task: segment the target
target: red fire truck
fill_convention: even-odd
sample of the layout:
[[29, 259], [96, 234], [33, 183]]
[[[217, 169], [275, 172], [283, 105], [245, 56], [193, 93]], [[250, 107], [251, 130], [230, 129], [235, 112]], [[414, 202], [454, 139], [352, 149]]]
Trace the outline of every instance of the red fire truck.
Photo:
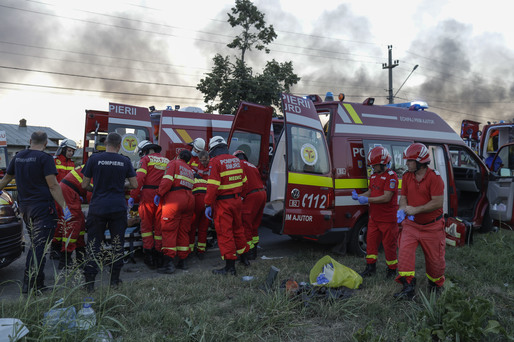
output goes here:
[[490, 215], [493, 219], [496, 226], [512, 230], [514, 227], [514, 184], [513, 180], [514, 172], [514, 122], [507, 122], [491, 123], [489, 122], [480, 129], [480, 122], [468, 120], [462, 121], [461, 135], [462, 139], [470, 146], [474, 148], [479, 157], [483, 159], [492, 172], [489, 184], [487, 195], [491, 204], [490, 209]]

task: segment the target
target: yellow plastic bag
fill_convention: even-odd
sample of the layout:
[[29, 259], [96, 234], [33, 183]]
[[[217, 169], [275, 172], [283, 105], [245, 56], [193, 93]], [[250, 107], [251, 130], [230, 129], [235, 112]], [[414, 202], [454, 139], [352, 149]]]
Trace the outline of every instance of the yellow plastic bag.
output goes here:
[[315, 283], [317, 279], [320, 274], [324, 270], [324, 266], [331, 263], [334, 271], [328, 283], [321, 285], [334, 288], [344, 286], [351, 289], [357, 289], [361, 285], [363, 280], [361, 276], [356, 272], [350, 268], [341, 264], [329, 256], [328, 255], [321, 258], [314, 266], [311, 270], [309, 278], [311, 284]]

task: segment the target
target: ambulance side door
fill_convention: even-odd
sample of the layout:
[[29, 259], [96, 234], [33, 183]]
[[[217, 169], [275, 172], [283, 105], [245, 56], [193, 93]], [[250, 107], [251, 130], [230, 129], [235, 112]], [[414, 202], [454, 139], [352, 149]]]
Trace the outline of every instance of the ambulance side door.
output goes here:
[[229, 150], [231, 154], [236, 150], [240, 150], [244, 151], [250, 162], [258, 168], [264, 181], [266, 177], [269, 167], [269, 145], [270, 133], [273, 111], [272, 107], [242, 102], [234, 119], [232, 125], [228, 138]]
[[332, 167], [325, 135], [317, 112], [311, 100], [287, 94], [282, 94], [282, 104], [285, 121], [284, 131], [286, 143], [286, 183], [284, 199], [283, 229], [282, 233], [290, 235], [321, 235], [333, 227], [334, 205], [334, 189]]
[[503, 146], [499, 149], [493, 160], [492, 165], [498, 165], [498, 170], [491, 173], [487, 194], [490, 203], [489, 210], [492, 219], [511, 224], [513, 223], [514, 199], [514, 142]]

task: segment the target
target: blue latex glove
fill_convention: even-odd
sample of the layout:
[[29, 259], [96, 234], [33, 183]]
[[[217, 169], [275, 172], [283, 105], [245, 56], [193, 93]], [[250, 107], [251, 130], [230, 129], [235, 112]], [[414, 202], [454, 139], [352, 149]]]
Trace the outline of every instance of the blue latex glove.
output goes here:
[[414, 221], [414, 215], [410, 215], [406, 218], [412, 221]]
[[160, 202], [160, 197], [159, 195], [155, 195], [154, 200], [155, 207], [156, 206], [158, 206]]
[[358, 200], [358, 196], [359, 197], [355, 189], [354, 191], [353, 189], [352, 194], [352, 199], [354, 200]]
[[63, 217], [65, 221], [69, 221], [70, 220], [72, 216], [71, 212], [68, 207], [65, 207], [64, 211], [63, 209], [63, 215], [64, 213]]
[[360, 204], [368, 204], [369, 200], [368, 197], [364, 196], [358, 196], [358, 200]]
[[205, 215], [208, 219], [212, 221], [213, 220], [212, 217], [212, 208], [213, 207], [210, 206], [206, 207], [205, 211]]
[[134, 198], [130, 197], [128, 201], [128, 207], [131, 209], [134, 205]]
[[403, 210], [398, 210], [397, 213], [397, 223], [400, 223], [404, 221], [406, 216], [405, 211]]
[[81, 201], [82, 204], [84, 201], [83, 197], [81, 196], [79, 196], [79, 197]]

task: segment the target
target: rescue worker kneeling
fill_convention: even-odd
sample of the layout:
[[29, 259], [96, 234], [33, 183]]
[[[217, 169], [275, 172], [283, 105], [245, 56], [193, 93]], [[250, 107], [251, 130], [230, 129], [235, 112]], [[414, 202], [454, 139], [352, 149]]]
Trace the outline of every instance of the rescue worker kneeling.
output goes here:
[[187, 150], [181, 150], [179, 154], [179, 158], [169, 162], [154, 199], [155, 205], [159, 205], [161, 196], [163, 197], [161, 225], [162, 233], [162, 252], [164, 255], [164, 261], [162, 267], [157, 270], [158, 273], [172, 274], [175, 270], [173, 260], [176, 255], [180, 258], [176, 268], [185, 270], [188, 269], [185, 260], [189, 254], [189, 233], [193, 217], [194, 207], [194, 199], [192, 194], [192, 190], [194, 182], [194, 173], [192, 168], [187, 164], [191, 158], [191, 152]]
[[245, 253], [248, 251], [249, 247], [247, 243], [241, 217], [242, 205], [241, 194], [243, 190], [243, 183], [247, 181], [239, 159], [229, 154], [227, 144], [224, 138], [220, 136], [214, 136], [209, 143], [209, 154], [211, 158], [209, 165], [209, 175], [205, 200], [205, 213], [208, 218], [213, 220], [217, 234], [221, 257], [226, 261], [226, 265], [223, 269], [213, 270], [213, 274], [219, 274], [224, 275], [229, 274], [236, 275], [235, 263], [238, 253], [241, 257], [241, 261], [246, 267], [250, 264]]

